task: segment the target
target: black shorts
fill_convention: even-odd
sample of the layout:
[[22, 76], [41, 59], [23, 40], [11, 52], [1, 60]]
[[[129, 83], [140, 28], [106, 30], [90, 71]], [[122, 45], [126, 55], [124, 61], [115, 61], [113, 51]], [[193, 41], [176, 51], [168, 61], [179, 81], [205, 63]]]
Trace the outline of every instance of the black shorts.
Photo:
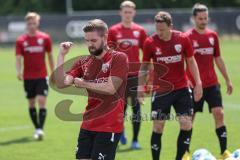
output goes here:
[[[152, 120], [167, 120], [178, 117], [179, 116], [192, 116], [193, 112], [193, 101], [191, 93], [191, 90], [187, 88], [183, 88], [183, 89], [176, 90], [171, 92], [166, 95], [159, 95], [155, 93], [153, 93], [152, 102]], [[176, 116], [172, 115], [171, 114], [171, 106], [173, 106], [175, 110], [176, 114]]]
[[222, 104], [222, 98], [220, 89], [220, 85], [213, 85], [215, 86], [211, 86], [203, 89], [203, 97], [199, 100], [201, 101], [195, 102], [194, 103], [194, 110], [195, 114], [197, 112], [203, 112], [204, 101], [206, 101], [208, 104], [209, 111], [211, 114], [211, 109], [216, 107], [220, 107], [224, 106]]
[[77, 149], [76, 154], [76, 159], [83, 159], [102, 160], [114, 160], [115, 158], [116, 150], [121, 134], [121, 133], [100, 132], [88, 131], [89, 130], [80, 129], [80, 133], [79, 133]]
[[24, 88], [26, 95], [27, 99], [36, 97], [36, 95], [40, 95], [47, 96], [48, 94], [48, 82], [47, 78], [42, 78], [40, 79], [34, 79], [28, 80], [24, 80]]

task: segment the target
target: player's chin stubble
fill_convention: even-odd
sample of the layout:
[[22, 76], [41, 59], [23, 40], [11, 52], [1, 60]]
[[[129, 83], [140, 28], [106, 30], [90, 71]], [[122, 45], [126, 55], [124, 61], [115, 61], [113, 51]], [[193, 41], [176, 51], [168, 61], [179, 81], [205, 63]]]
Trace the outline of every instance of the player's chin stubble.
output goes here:
[[102, 45], [97, 49], [94, 47], [89, 47], [88, 49], [91, 55], [96, 56], [102, 55], [100, 54], [103, 52], [104, 48], [105, 48], [103, 42]]

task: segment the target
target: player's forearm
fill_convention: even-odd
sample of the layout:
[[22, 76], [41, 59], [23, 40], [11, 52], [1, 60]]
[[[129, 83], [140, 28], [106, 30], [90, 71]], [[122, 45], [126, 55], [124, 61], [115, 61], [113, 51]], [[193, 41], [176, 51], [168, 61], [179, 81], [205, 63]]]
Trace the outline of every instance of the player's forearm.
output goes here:
[[196, 85], [202, 85], [201, 79], [200, 76], [198, 67], [196, 62], [194, 58], [192, 57], [190, 58], [188, 58], [187, 61], [190, 72], [193, 77], [195, 81]]
[[142, 86], [146, 84], [147, 77], [147, 73], [149, 68], [149, 65], [145, 63], [143, 63], [142, 65], [141, 63], [140, 71], [139, 71], [138, 86]]
[[53, 56], [50, 52], [48, 55], [49, 65], [51, 72], [52, 74], [53, 72], [55, 67], [54, 64]]
[[64, 65], [64, 56], [61, 54], [59, 54], [57, 60], [57, 68], [54, 73], [54, 79], [55, 77], [56, 86], [59, 88], [63, 88], [67, 86], [64, 84], [65, 75], [64, 68], [63, 63]]
[[21, 58], [17, 57], [16, 60], [16, 70], [17, 74], [21, 74]]
[[100, 83], [86, 82], [85, 80], [83, 87], [97, 93], [107, 95], [113, 95], [115, 94], [117, 90], [113, 87], [115, 86], [109, 84], [108, 82]]
[[222, 58], [221, 57], [217, 57], [216, 59], [215, 57], [215, 61], [217, 66], [219, 70], [223, 76], [225, 80], [225, 81], [229, 82], [230, 81], [227, 71], [225, 64]]

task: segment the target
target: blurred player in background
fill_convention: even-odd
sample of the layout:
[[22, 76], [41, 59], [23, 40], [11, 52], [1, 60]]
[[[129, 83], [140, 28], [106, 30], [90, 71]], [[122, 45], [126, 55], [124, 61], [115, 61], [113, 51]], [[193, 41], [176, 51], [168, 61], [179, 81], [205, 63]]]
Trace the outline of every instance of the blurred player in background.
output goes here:
[[[201, 78], [203, 87], [203, 96], [200, 101], [195, 103], [194, 109], [195, 113], [198, 112], [202, 112], [203, 110], [204, 100], [208, 103], [209, 110], [213, 115], [215, 122], [216, 129], [216, 133], [218, 137], [220, 145], [222, 157], [224, 159], [229, 157], [230, 153], [227, 149], [227, 132], [226, 127], [224, 123], [224, 115], [220, 87], [214, 67], [214, 61], [225, 80], [227, 87], [227, 93], [231, 94], [233, 90], [233, 87], [228, 75], [224, 62], [220, 54], [219, 38], [216, 32], [212, 30], [207, 27], [208, 21], [208, 9], [206, 5], [200, 4], [196, 4], [193, 8], [193, 18], [195, 27], [186, 32], [186, 33], [191, 40], [194, 48], [194, 55], [197, 62], [200, 73]], [[193, 86], [195, 86], [195, 82], [190, 73], [188, 71], [188, 75]]]
[[[54, 68], [54, 63], [52, 53], [52, 44], [50, 36], [46, 33], [39, 31], [40, 15], [34, 12], [30, 12], [25, 16], [26, 26], [27, 32], [17, 38], [16, 43], [16, 62], [17, 78], [20, 80], [24, 80], [24, 88], [28, 101], [29, 109], [29, 113], [33, 124], [36, 130], [34, 136], [35, 139], [42, 139], [44, 134], [43, 130], [44, 124], [46, 117], [47, 112], [46, 105], [46, 98], [48, 94], [48, 89], [47, 68], [45, 62], [45, 55], [47, 52], [47, 55], [51, 72], [53, 72]], [[39, 106], [39, 112], [37, 112], [36, 105], [36, 100]], [[21, 64], [23, 59], [23, 65]]]
[[[154, 19], [156, 29], [156, 33], [147, 38], [144, 44], [143, 51], [143, 62], [148, 62], [152, 59], [154, 63], [158, 63], [167, 67], [168, 71], [163, 77], [155, 77], [154, 84], [152, 85], [158, 85], [159, 79], [169, 82], [173, 85], [173, 90], [168, 93], [162, 94], [158, 92], [153, 92], [152, 103], [152, 110], [153, 130], [151, 140], [152, 160], [159, 160], [161, 148], [161, 139], [165, 123], [170, 117], [171, 106], [174, 107], [180, 126], [180, 130], [177, 142], [177, 151], [176, 160], [189, 160], [190, 156], [188, 152], [191, 136], [192, 122], [191, 118], [193, 113], [193, 101], [187, 81], [187, 76], [185, 71], [184, 62], [186, 62], [196, 82], [196, 85], [194, 89], [194, 96], [197, 101], [202, 97], [202, 87], [199, 73], [197, 65], [193, 55], [193, 49], [190, 40], [181, 32], [172, 29], [172, 19], [170, 14], [166, 12], [158, 12]], [[139, 91], [144, 90], [141, 88], [146, 82], [146, 75], [149, 63], [142, 63], [140, 71], [139, 86]], [[140, 91], [138, 97], [141, 103], [143, 100], [143, 95]], [[158, 72], [154, 66], [154, 73]]]
[[[118, 52], [119, 51], [124, 52], [128, 57], [129, 62], [140, 62], [139, 57], [139, 50], [142, 49], [145, 40], [147, 36], [144, 28], [137, 24], [133, 22], [134, 17], [136, 13], [135, 7], [136, 8], [135, 4], [131, 1], [123, 1], [120, 6], [120, 10], [121, 22], [112, 26], [109, 30], [109, 34], [108, 41], [109, 44], [114, 46]], [[129, 73], [128, 78], [126, 93], [125, 104], [125, 116], [128, 104], [128, 98], [132, 99], [130, 105], [131, 103], [133, 113], [132, 117], [133, 131], [133, 136], [131, 148], [134, 149], [140, 149], [140, 146], [138, 142], [138, 137], [140, 128], [141, 116], [141, 111], [139, 102], [137, 100], [137, 92], [130, 91], [130, 89], [138, 85], [138, 70], [134, 71], [136, 72]], [[127, 143], [126, 137], [123, 131], [120, 141], [123, 145]]]
[[78, 141], [78, 148], [76, 154], [76, 159], [85, 160], [114, 160], [117, 146], [118, 143], [123, 130], [123, 126], [124, 118], [123, 120], [124, 108], [124, 97], [127, 80], [128, 70], [128, 63], [127, 56], [123, 53], [111, 50], [107, 46], [108, 28], [105, 22], [99, 19], [95, 19], [87, 23], [83, 29], [85, 36], [85, 40], [89, 50], [90, 55], [79, 59], [68, 72], [64, 72], [63, 67], [65, 55], [67, 54], [72, 46], [72, 42], [65, 42], [60, 44], [60, 52], [58, 56], [58, 69], [56, 81], [59, 87], [67, 87], [73, 85], [78, 88], [82, 88], [87, 89], [88, 95], [88, 103], [83, 116], [83, 120], [80, 131]]

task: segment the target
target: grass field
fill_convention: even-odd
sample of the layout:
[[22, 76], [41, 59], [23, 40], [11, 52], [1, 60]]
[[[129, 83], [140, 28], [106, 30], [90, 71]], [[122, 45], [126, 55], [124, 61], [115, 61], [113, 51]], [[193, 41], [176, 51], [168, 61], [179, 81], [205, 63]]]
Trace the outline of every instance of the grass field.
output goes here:
[[[0, 160], [12, 160], [16, 159], [23, 160], [67, 160], [74, 159], [75, 149], [80, 123], [78, 122], [67, 122], [59, 120], [54, 113], [55, 106], [60, 100], [67, 99], [75, 100], [71, 109], [74, 114], [84, 110], [87, 98], [78, 96], [64, 95], [51, 90], [48, 99], [47, 107], [48, 109], [48, 115], [45, 127], [46, 136], [44, 141], [34, 141], [32, 137], [34, 131], [28, 116], [27, 103], [24, 95], [22, 82], [18, 81], [15, 74], [15, 59], [13, 47], [4, 48], [0, 46], [0, 56], [1, 60], [0, 65], [0, 132]], [[226, 95], [226, 89], [225, 84], [221, 76], [219, 76], [222, 84], [222, 89], [225, 111], [225, 120], [228, 131], [228, 142], [229, 150], [232, 151], [240, 147], [239, 133], [240, 131], [240, 96], [239, 92], [240, 88], [240, 57], [239, 53], [240, 49], [240, 40], [222, 40], [222, 53], [228, 68], [229, 73], [234, 85], [234, 93], [230, 96]], [[218, 139], [215, 135], [214, 123], [211, 115], [207, 111], [207, 106], [205, 106], [205, 113], [197, 115], [194, 127], [193, 136], [191, 146], [191, 151], [201, 148], [206, 148], [212, 152], [217, 157], [219, 153]], [[151, 121], [143, 121], [139, 139], [142, 149], [138, 151], [130, 151], [130, 143], [125, 146], [119, 146], [116, 158], [118, 160], [151, 160], [150, 147], [150, 140], [152, 125]], [[166, 124], [165, 132], [163, 136], [163, 145], [161, 155], [161, 160], [174, 160], [176, 149], [176, 141], [178, 134], [179, 127], [177, 121], [171, 121]], [[71, 58], [78, 55], [87, 53], [85, 48], [81, 45], [76, 44], [70, 53], [66, 58]], [[129, 143], [132, 137], [131, 121], [125, 123]], [[144, 113], [150, 113], [150, 102], [148, 98], [145, 106], [142, 107]], [[57, 47], [54, 47], [54, 54], [56, 58], [57, 53]], [[130, 108], [128, 111], [131, 112]]]

